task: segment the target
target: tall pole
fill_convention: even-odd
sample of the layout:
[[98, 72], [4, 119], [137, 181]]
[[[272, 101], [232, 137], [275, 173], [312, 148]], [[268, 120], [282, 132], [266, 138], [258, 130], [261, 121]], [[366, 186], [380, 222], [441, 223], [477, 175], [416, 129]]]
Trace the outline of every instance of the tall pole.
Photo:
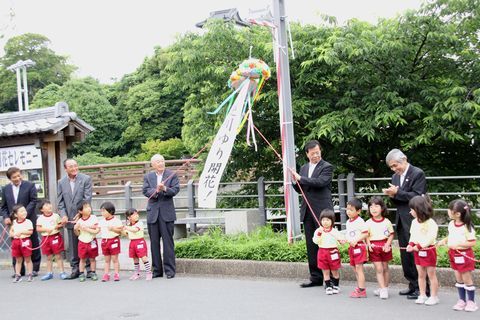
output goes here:
[[16, 68], [17, 85], [18, 104], [18, 111], [22, 111], [23, 109], [22, 101], [22, 97], [21, 78], [21, 72], [20, 68]]
[[274, 16], [274, 22], [276, 26], [276, 49], [277, 81], [279, 100], [280, 126], [281, 132], [283, 165], [285, 198], [285, 205], [287, 212], [287, 231], [290, 242], [301, 239], [299, 203], [298, 196], [293, 189], [292, 184], [292, 177], [289, 168], [296, 170], [294, 134], [293, 119], [291, 97], [290, 73], [289, 66], [288, 47], [285, 8], [285, 0], [273, 0]]
[[23, 72], [23, 87], [24, 99], [24, 103], [25, 111], [29, 111], [29, 100], [28, 95], [27, 76], [27, 70], [26, 66], [24, 66], [21, 68]]

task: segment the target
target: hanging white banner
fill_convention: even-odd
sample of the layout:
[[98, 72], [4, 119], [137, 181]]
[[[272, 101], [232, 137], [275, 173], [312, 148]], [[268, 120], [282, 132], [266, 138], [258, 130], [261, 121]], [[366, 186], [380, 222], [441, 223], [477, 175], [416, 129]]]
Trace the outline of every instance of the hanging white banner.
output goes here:
[[202, 173], [199, 181], [198, 196], [198, 206], [205, 208], [216, 208], [216, 201], [219, 184], [228, 160], [230, 156], [237, 133], [238, 128], [242, 119], [242, 111], [249, 91], [248, 78], [243, 85], [237, 97], [223, 123], [216, 136], [209, 153]]

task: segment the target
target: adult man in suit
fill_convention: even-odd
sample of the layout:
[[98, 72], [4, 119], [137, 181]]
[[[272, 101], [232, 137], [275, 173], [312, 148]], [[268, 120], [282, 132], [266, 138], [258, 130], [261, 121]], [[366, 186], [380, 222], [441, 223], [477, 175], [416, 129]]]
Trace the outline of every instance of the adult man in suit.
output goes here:
[[[36, 229], [37, 213], [36, 215], [37, 192], [34, 184], [28, 181], [23, 181], [21, 170], [16, 167], [11, 167], [7, 170], [6, 174], [11, 183], [7, 184], [2, 191], [2, 199], [1, 212], [4, 218], [5, 225], [10, 225], [12, 222], [10, 218], [13, 207], [18, 204], [23, 205], [27, 211], [27, 219], [31, 220], [34, 228], [31, 238], [32, 248], [39, 248], [32, 251], [32, 256], [33, 270], [31, 275], [37, 276], [40, 268], [41, 258], [41, 254], [39, 246], [39, 238]], [[25, 268], [22, 264], [21, 275], [25, 275]], [[15, 269], [15, 259], [13, 259], [13, 265]]]
[[319, 227], [314, 215], [319, 219], [321, 211], [325, 209], [333, 209], [333, 205], [331, 191], [331, 187], [333, 176], [333, 166], [329, 163], [322, 159], [320, 143], [316, 140], [311, 140], [305, 146], [305, 150], [309, 163], [304, 164], [300, 169], [299, 173], [292, 172], [295, 182], [292, 187], [299, 193], [301, 193], [300, 186], [304, 193], [313, 210], [312, 213], [304, 198], [302, 199], [301, 210], [301, 220], [303, 223], [306, 240], [306, 244], [310, 277], [310, 281], [299, 285], [303, 288], [318, 286], [322, 286], [323, 282], [323, 276], [322, 272], [317, 265], [317, 258], [318, 246], [312, 240], [315, 230]]
[[[422, 169], [416, 167], [408, 163], [406, 155], [400, 149], [393, 149], [386, 155], [386, 163], [394, 173], [388, 188], [383, 189], [383, 193], [391, 198], [397, 209], [395, 221], [398, 240], [400, 247], [407, 247], [410, 237], [410, 229], [413, 218], [410, 213], [409, 202], [414, 196], [427, 194], [427, 186], [425, 174]], [[405, 277], [409, 283], [409, 288], [400, 291], [400, 295], [406, 295], [408, 299], [415, 299], [419, 296], [418, 275], [414, 260], [413, 253], [409, 253], [404, 250], [400, 250], [402, 267]]]
[[92, 181], [90, 176], [80, 173], [77, 162], [73, 159], [66, 159], [64, 162], [64, 168], [67, 175], [58, 181], [57, 192], [57, 206], [59, 215], [62, 217], [62, 222], [66, 227], [68, 239], [68, 258], [70, 262], [72, 270], [70, 276], [65, 279], [74, 279], [78, 278], [80, 274], [79, 269], [78, 244], [78, 236], [75, 235], [73, 228], [74, 228], [74, 224], [68, 222], [74, 220], [77, 213], [77, 206], [83, 201], [88, 201], [90, 204], [92, 197]]
[[[147, 225], [150, 238], [153, 272], [153, 277], [163, 277], [164, 271], [168, 279], [174, 278], [176, 271], [173, 232], [174, 234], [174, 222], [176, 219], [176, 215], [173, 198], [180, 190], [178, 176], [173, 172], [165, 168], [165, 161], [163, 156], [156, 154], [151, 159], [151, 164], [154, 170], [144, 176], [143, 193], [148, 199], [147, 210]], [[160, 247], [160, 239], [162, 239], [163, 255], [163, 265]]]

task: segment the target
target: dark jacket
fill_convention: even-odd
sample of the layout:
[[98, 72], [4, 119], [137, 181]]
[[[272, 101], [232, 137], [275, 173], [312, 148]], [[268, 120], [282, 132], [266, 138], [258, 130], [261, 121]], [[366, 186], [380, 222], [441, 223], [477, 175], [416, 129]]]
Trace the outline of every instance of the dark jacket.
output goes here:
[[168, 189], [166, 191], [156, 192], [157, 184], [157, 177], [155, 172], [150, 172], [144, 176], [143, 189], [143, 195], [149, 198], [147, 206], [147, 223], [155, 223], [160, 215], [164, 221], [169, 222], [177, 220], [173, 198], [180, 190], [178, 176], [170, 170], [166, 169], [165, 170], [162, 177], [162, 181]]

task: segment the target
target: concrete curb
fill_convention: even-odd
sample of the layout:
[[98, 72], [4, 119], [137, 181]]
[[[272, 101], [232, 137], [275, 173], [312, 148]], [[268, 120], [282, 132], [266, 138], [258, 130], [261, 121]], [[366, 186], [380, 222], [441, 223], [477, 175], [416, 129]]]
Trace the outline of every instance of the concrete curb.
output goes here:
[[[177, 273], [192, 274], [196, 274], [249, 277], [268, 278], [295, 279], [308, 279], [309, 275], [308, 271], [308, 267], [306, 263], [292, 262], [251, 261], [239, 260], [180, 259], [177, 259]], [[437, 268], [437, 275], [439, 282], [442, 286], [454, 286], [455, 282], [455, 278], [454, 271], [449, 268]], [[406, 284], [401, 266], [397, 265], [390, 265], [391, 283], [402, 283]], [[349, 264], [342, 264], [341, 275], [341, 279], [348, 281], [355, 281], [355, 273]], [[376, 282], [376, 277], [374, 268], [372, 264], [365, 264], [365, 274], [367, 282]], [[480, 285], [480, 270], [473, 271], [474, 283], [478, 288]]]

